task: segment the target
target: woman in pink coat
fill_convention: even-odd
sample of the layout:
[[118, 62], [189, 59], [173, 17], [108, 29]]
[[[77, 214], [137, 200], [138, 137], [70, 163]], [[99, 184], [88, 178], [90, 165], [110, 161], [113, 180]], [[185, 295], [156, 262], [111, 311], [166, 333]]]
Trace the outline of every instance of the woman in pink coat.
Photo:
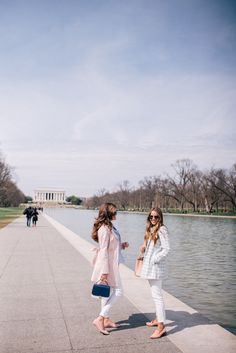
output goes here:
[[101, 310], [98, 317], [93, 322], [98, 331], [105, 335], [110, 333], [105, 329], [109, 327], [115, 328], [119, 326], [109, 318], [109, 312], [111, 308], [117, 300], [122, 294], [122, 288], [119, 270], [119, 265], [122, 261], [121, 249], [124, 249], [130, 245], [127, 242], [121, 243], [121, 238], [117, 229], [113, 226], [112, 221], [116, 220], [117, 209], [115, 205], [111, 203], [105, 203], [100, 207], [98, 216], [95, 221], [92, 233], [92, 237], [99, 245], [94, 262], [94, 268], [91, 280], [94, 282], [108, 282], [111, 288], [111, 293], [109, 298], [101, 298]]

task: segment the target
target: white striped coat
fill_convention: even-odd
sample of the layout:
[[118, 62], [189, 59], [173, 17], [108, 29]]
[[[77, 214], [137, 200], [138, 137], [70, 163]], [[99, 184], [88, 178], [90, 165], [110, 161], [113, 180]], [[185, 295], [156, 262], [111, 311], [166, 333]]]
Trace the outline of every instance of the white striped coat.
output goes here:
[[153, 240], [148, 240], [146, 248], [144, 255], [143, 264], [141, 272], [141, 277], [148, 279], [155, 279], [164, 278], [165, 274], [166, 267], [165, 260], [170, 248], [169, 243], [168, 231], [165, 226], [161, 226], [158, 233], [159, 237], [155, 245]]

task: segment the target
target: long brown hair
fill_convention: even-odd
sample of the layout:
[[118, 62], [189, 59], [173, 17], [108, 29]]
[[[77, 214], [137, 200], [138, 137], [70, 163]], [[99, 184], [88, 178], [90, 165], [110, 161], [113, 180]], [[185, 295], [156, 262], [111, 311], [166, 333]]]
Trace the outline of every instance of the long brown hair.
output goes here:
[[92, 231], [92, 239], [98, 242], [98, 231], [101, 226], [104, 225], [108, 226], [109, 229], [112, 229], [112, 223], [111, 221], [113, 217], [116, 213], [116, 205], [112, 203], [105, 203], [100, 206], [98, 216], [95, 220]]
[[[146, 242], [150, 239], [154, 241], [154, 243], [155, 245], [159, 237], [158, 232], [161, 226], [163, 226], [163, 215], [161, 209], [157, 207], [153, 207], [150, 211], [148, 215], [147, 220], [146, 230], [144, 238], [145, 242]], [[156, 225], [152, 225], [150, 218], [151, 214], [154, 210], [157, 213], [158, 217], [158, 221]]]

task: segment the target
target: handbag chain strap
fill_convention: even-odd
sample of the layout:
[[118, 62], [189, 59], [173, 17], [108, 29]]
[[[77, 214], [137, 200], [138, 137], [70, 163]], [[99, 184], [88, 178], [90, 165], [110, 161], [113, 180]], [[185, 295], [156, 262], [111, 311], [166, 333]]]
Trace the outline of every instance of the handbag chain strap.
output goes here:
[[[99, 280], [95, 283], [107, 283], [105, 284], [109, 285], [107, 280], [106, 279], [100, 280], [102, 279]], [[107, 251], [109, 249], [110, 243], [110, 235], [109, 233], [109, 237]], [[112, 232], [111, 230], [110, 234]]]
[[99, 280], [95, 283], [104, 283], [108, 285], [108, 281], [105, 279], [103, 280]]

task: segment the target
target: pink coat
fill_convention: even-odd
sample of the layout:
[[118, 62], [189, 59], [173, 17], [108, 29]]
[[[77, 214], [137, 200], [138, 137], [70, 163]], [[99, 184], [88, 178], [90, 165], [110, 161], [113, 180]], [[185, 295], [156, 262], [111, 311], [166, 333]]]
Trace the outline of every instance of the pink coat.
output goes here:
[[98, 231], [98, 239], [99, 247], [97, 250], [97, 254], [94, 260], [94, 267], [91, 279], [92, 281], [96, 282], [100, 280], [102, 274], [108, 274], [108, 282], [111, 287], [117, 287], [119, 284], [119, 277], [120, 279], [119, 270], [119, 252], [121, 245], [119, 241], [114, 234], [112, 230], [109, 229], [106, 225], [102, 225]]

